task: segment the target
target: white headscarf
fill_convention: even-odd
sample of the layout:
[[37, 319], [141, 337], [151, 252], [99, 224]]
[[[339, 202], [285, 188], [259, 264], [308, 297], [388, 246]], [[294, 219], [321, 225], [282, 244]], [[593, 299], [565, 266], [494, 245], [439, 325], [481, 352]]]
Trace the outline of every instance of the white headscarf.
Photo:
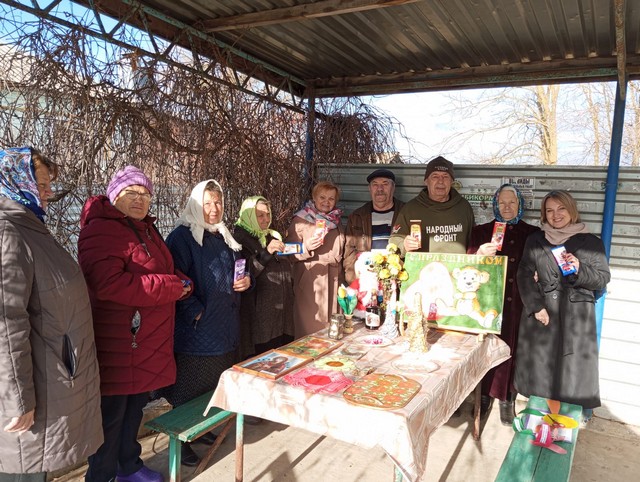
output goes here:
[[176, 222], [176, 226], [183, 225], [189, 227], [193, 237], [201, 247], [203, 244], [204, 231], [206, 230], [212, 233], [220, 233], [228, 247], [235, 251], [239, 251], [243, 248], [233, 237], [231, 233], [223, 223], [211, 224], [205, 222], [203, 211], [203, 201], [205, 186], [210, 182], [214, 183], [220, 190], [221, 198], [224, 211], [224, 197], [220, 184], [212, 178], [198, 183], [193, 189], [182, 213]]

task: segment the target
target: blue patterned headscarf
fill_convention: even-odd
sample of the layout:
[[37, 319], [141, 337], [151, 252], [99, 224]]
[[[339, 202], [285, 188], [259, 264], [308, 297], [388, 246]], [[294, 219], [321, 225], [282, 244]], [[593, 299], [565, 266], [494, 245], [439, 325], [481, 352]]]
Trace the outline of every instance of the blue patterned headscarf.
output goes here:
[[42, 206], [35, 176], [35, 172], [32, 160], [32, 152], [30, 147], [22, 147], [18, 148], [10, 148], [0, 151], [0, 196], [10, 199], [25, 206], [33, 212], [40, 220], [44, 221], [45, 213]]
[[[493, 212], [496, 220], [500, 222], [505, 222], [509, 224], [516, 224], [520, 221], [524, 214], [525, 206], [525, 201], [522, 195], [518, 189], [514, 186], [510, 184], [503, 184], [495, 193], [493, 199]], [[505, 221], [501, 215], [499, 209], [498, 201], [498, 197], [501, 191], [505, 188], [510, 191], [514, 192], [518, 200], [518, 211], [515, 217], [509, 221]]]

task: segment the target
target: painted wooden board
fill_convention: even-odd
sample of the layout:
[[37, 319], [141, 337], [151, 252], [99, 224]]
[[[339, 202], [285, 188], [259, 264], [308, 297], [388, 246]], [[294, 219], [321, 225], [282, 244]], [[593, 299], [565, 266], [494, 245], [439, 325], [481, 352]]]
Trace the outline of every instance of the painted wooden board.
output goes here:
[[[532, 436], [521, 433], [515, 433], [505, 459], [496, 478], [496, 482], [557, 482], [569, 479], [574, 455], [575, 446], [578, 440], [579, 428], [575, 428], [574, 435], [574, 443], [555, 442], [560, 446], [567, 450], [567, 454], [558, 454], [545, 448], [531, 444]], [[580, 421], [582, 416], [582, 407], [562, 402], [560, 409], [560, 413], [571, 417]], [[529, 400], [527, 407], [540, 410], [548, 410], [546, 399], [533, 396]]]

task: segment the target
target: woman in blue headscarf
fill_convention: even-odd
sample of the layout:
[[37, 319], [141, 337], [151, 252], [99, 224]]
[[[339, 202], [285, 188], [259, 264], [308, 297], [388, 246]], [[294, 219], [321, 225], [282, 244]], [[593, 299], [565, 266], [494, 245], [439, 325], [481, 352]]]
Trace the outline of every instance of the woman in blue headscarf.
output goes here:
[[78, 264], [55, 240], [43, 222], [48, 199], [52, 194], [50, 184], [57, 174], [57, 166], [31, 147], [0, 150], [0, 297], [3, 307], [0, 317], [0, 481], [45, 482], [47, 473], [85, 461], [102, 443], [99, 376], [89, 298], [84, 278]]
[[[517, 342], [519, 323], [523, 305], [518, 290], [516, 275], [527, 237], [540, 229], [521, 220], [526, 207], [522, 195], [515, 187], [509, 184], [504, 184], [494, 193], [493, 204], [494, 221], [476, 226], [472, 230], [471, 238], [467, 253], [492, 256], [508, 256], [507, 272], [502, 319], [501, 338], [511, 347], [511, 358], [487, 373], [482, 382], [482, 414], [486, 415], [490, 409], [494, 397], [500, 401], [500, 416], [502, 424], [511, 425], [514, 417], [514, 401], [517, 394], [513, 386], [515, 353]], [[506, 223], [501, 246], [493, 238], [495, 222]]]

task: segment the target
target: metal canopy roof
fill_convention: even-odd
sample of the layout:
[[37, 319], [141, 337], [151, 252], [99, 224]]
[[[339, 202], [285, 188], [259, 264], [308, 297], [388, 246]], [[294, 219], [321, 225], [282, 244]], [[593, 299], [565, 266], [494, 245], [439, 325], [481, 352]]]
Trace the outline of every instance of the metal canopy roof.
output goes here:
[[609, 80], [640, 77], [640, 0], [240, 0], [74, 0], [155, 34], [191, 49], [194, 32], [204, 34], [225, 52], [235, 68], [274, 85], [285, 85], [294, 95], [322, 97], [409, 92], [458, 88], [578, 81]]

